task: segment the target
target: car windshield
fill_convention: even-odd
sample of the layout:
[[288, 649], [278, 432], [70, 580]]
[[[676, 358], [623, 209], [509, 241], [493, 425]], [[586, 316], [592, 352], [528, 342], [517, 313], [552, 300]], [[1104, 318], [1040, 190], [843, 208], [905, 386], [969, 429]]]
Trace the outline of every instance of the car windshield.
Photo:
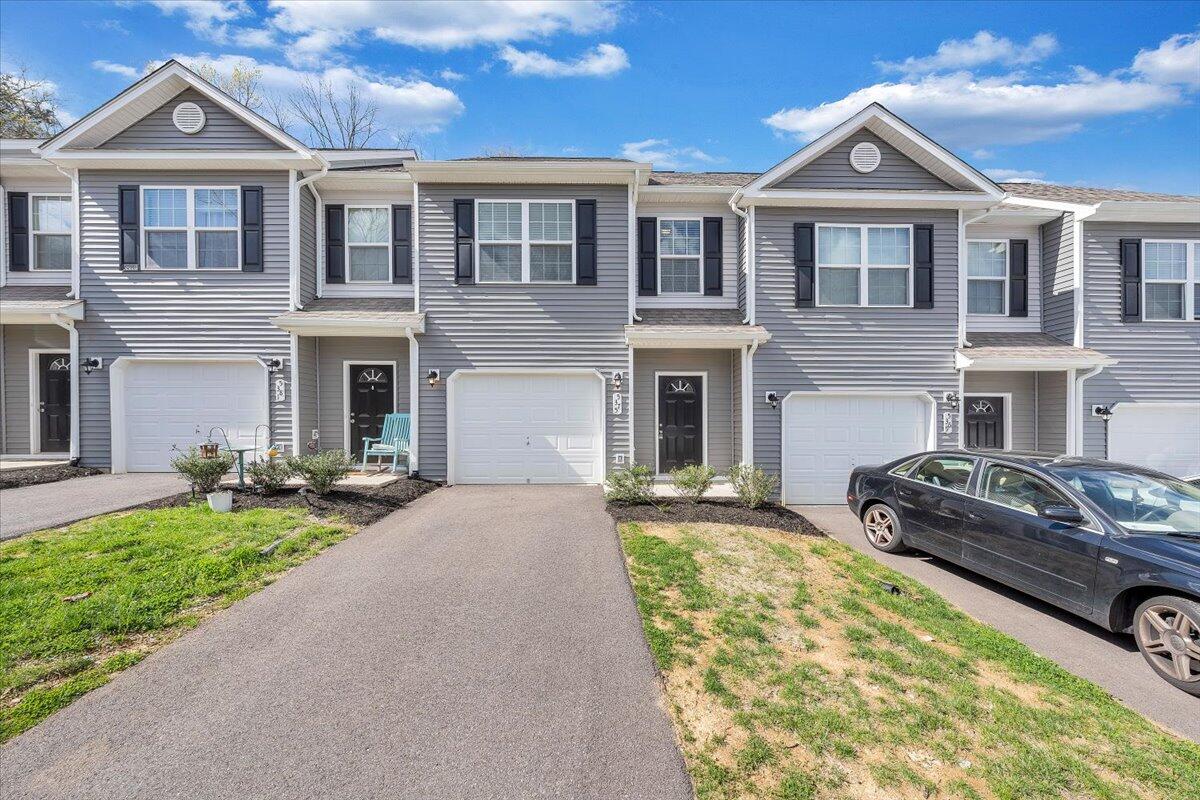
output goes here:
[[1118, 524], [1131, 532], [1173, 534], [1200, 534], [1200, 490], [1181, 480], [1113, 469], [1057, 469], [1055, 473], [1085, 495]]

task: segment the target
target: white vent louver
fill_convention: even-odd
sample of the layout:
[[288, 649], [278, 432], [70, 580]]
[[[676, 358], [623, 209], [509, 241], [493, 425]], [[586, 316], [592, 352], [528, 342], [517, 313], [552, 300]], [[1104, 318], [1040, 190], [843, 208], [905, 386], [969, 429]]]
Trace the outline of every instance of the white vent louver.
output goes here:
[[206, 120], [204, 112], [195, 102], [183, 102], [176, 106], [172, 116], [174, 125], [182, 132], [189, 135], [198, 133], [203, 129]]
[[869, 173], [873, 171], [880, 165], [881, 155], [877, 146], [869, 142], [861, 142], [852, 148], [849, 158], [852, 168], [860, 173]]

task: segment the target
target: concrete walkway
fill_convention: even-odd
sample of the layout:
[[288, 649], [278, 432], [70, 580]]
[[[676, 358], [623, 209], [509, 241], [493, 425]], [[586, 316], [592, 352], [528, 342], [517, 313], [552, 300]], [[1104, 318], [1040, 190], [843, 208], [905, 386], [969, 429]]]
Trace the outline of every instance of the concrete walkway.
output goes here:
[[81, 519], [126, 508], [188, 490], [188, 484], [175, 473], [104, 474], [0, 491], [0, 539], [12, 538], [28, 532], [62, 526]]
[[436, 491], [291, 572], [13, 741], [0, 752], [0, 779], [4, 798], [317, 798], [622, 798], [690, 800], [692, 796], [624, 571], [616, 533], [596, 487], [453, 487]]
[[866, 540], [858, 521], [846, 506], [795, 506], [791, 507], [833, 537], [932, 588], [967, 614], [1013, 637], [1073, 673], [1094, 682], [1134, 710], [1176, 733], [1200, 742], [1200, 699], [1189, 695], [1160, 680], [1138, 652], [1131, 636], [1114, 634], [1058, 608], [938, 558], [914, 552], [893, 556], [873, 549]]

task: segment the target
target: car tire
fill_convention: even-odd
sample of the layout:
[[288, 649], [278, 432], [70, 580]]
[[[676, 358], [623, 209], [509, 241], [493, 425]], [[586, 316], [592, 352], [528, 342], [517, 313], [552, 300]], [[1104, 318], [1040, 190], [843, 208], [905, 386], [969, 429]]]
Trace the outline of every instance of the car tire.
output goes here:
[[862, 517], [863, 530], [868, 542], [876, 549], [888, 553], [897, 553], [905, 551], [907, 547], [904, 540], [898, 514], [890, 507], [884, 503], [877, 503], [868, 507]]
[[1138, 606], [1134, 614], [1132, 627], [1139, 651], [1159, 676], [1172, 685], [1192, 695], [1200, 696], [1200, 603], [1179, 596], [1163, 595], [1150, 598]]

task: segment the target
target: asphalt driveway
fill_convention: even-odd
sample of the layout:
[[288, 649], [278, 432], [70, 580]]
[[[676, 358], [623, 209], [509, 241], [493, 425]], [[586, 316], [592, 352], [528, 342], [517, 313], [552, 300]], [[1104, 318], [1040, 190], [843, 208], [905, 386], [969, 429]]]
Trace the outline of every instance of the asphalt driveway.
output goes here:
[[1071, 672], [1096, 683], [1131, 708], [1169, 729], [1200, 743], [1200, 698], [1192, 697], [1158, 678], [1136, 649], [1132, 637], [1112, 633], [1046, 603], [940, 559], [923, 554], [890, 555], [872, 549], [853, 514], [844, 506], [796, 506], [792, 507], [830, 535], [906, 575], [926, 584], [971, 616], [1010, 635]]
[[400, 798], [692, 798], [626, 577], [616, 534], [597, 488], [539, 487], [453, 487], [439, 490], [308, 562], [9, 743], [0, 754], [0, 779], [5, 800], [21, 798]]
[[96, 475], [31, 486], [13, 488], [0, 491], [0, 539], [12, 538], [32, 531], [62, 526], [85, 518], [127, 508], [188, 490], [188, 484], [176, 473], [129, 473]]

